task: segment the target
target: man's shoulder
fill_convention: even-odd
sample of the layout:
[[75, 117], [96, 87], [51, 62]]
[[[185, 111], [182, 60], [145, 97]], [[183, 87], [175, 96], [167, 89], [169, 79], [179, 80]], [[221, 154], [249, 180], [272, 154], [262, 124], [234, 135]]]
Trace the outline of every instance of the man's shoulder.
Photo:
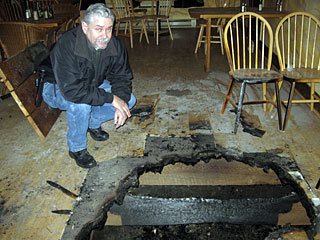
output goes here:
[[125, 48], [124, 44], [123, 43], [118, 37], [114, 36], [113, 35], [107, 47], [104, 51], [110, 56], [118, 56], [122, 54]]
[[76, 27], [62, 34], [59, 40], [60, 41], [71, 41], [75, 39], [76, 39], [78, 30], [79, 27]]
[[113, 47], [120, 48], [118, 47], [123, 47], [122, 41], [116, 36], [112, 36], [111, 40], [109, 41], [115, 46]]

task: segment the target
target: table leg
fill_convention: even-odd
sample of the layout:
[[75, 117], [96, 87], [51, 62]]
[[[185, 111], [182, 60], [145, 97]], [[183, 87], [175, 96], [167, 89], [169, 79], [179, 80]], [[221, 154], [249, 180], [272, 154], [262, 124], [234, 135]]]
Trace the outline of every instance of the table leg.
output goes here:
[[205, 71], [208, 72], [209, 72], [210, 67], [211, 53], [211, 18], [209, 18], [207, 19], [206, 32], [206, 48], [205, 65]]

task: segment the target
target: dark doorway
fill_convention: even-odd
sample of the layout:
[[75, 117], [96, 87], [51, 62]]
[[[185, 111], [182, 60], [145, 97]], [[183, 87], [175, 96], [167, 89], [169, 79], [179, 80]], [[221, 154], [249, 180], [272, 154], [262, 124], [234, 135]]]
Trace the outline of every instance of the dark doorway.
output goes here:
[[87, 9], [89, 5], [96, 3], [105, 3], [105, 1], [103, 0], [81, 0], [80, 2], [81, 6], [80, 4], [80, 10], [85, 10]]
[[187, 8], [191, 7], [204, 6], [204, 0], [178, 0], [174, 1], [174, 7], [177, 8]]

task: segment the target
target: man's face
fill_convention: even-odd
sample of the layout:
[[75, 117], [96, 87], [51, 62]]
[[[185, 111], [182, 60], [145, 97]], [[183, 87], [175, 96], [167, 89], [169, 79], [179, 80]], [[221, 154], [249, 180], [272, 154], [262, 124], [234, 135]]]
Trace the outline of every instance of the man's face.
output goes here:
[[112, 32], [113, 24], [112, 20], [110, 18], [94, 17], [94, 21], [92, 23], [88, 24], [84, 22], [82, 22], [82, 27], [83, 31], [95, 49], [105, 49], [112, 36]]

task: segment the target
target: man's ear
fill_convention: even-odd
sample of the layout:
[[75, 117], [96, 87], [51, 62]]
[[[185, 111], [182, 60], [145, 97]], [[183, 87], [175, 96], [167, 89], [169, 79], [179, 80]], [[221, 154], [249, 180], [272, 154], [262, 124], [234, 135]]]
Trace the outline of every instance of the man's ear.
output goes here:
[[86, 34], [88, 29], [88, 24], [83, 21], [82, 24], [81, 22], [83, 32]]

